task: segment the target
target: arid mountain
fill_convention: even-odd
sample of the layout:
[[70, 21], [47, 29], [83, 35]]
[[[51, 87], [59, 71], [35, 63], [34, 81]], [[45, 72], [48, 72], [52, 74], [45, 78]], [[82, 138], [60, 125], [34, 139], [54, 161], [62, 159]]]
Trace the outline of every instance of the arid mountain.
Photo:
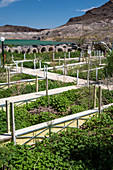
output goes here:
[[[12, 32], [12, 34], [8, 34], [8, 33], [6, 30], [6, 34], [4, 34], [6, 38], [15, 38], [26, 39], [24, 38], [31, 39], [50, 40], [66, 41], [70, 41], [75, 42], [82, 43], [90, 41], [96, 41], [100, 40], [109, 41], [113, 42], [113, 0], [110, 0], [110, 1], [100, 7], [87, 11], [83, 16], [71, 18], [66, 24], [56, 28], [52, 29], [41, 30], [35, 31], [35, 29], [30, 29], [30, 31], [28, 34], [26, 31], [27, 29], [26, 27], [22, 29], [20, 28], [16, 29], [16, 27], [13, 29], [17, 31]], [[7, 27], [5, 30], [6, 25], [4, 28], [4, 33], [6, 29], [7, 30]], [[0, 31], [1, 31], [1, 27], [0, 26]], [[1, 33], [0, 32], [0, 37], [1, 35]]]
[[71, 18], [67, 23], [66, 25], [79, 24], [91, 24], [95, 22], [104, 21], [109, 23], [109, 22], [113, 20], [113, 0], [110, 0], [110, 1], [100, 7], [96, 8], [93, 9], [86, 12], [83, 16]]
[[0, 26], [0, 32], [39, 32], [44, 30], [46, 29], [37, 29], [23, 26], [16, 26], [10, 25], [6, 25], [4, 26]]

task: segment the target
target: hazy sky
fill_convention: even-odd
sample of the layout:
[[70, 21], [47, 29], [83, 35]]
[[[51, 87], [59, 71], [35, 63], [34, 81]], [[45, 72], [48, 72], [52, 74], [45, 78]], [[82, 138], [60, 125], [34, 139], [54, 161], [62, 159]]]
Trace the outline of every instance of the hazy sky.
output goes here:
[[40, 29], [41, 28], [54, 28], [61, 25], [65, 24], [71, 17], [74, 17], [82, 15], [89, 9], [96, 7], [98, 7], [104, 4], [110, 0], [0, 0], [0, 26], [8, 24], [13, 25], [27, 26], [36, 28]]

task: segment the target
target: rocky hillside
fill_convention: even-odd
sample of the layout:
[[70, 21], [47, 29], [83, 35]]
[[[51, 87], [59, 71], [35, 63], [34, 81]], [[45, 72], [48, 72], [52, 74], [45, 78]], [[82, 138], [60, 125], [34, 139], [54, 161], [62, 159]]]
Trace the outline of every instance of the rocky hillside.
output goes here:
[[113, 0], [110, 0], [110, 1], [100, 7], [96, 8], [93, 9], [86, 12], [85, 15], [78, 17], [71, 18], [67, 23], [66, 25], [79, 24], [91, 24], [95, 22], [101, 22], [103, 21], [108, 23], [112, 21], [113, 19]]
[[41, 37], [45, 39], [64, 40], [74, 40], [80, 42], [78, 43], [82, 43], [85, 41], [96, 41], [100, 40], [109, 41], [113, 41], [113, 0], [110, 0], [110, 1], [100, 7], [87, 11], [83, 16], [71, 18], [66, 24], [54, 29], [45, 32], [45, 35], [44, 33], [39, 37], [43, 36]]

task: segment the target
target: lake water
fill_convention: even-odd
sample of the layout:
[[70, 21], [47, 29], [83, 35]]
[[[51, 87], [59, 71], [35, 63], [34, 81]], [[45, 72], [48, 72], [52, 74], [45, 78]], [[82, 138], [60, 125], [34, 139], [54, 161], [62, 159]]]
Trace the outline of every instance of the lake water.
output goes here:
[[26, 45], [51, 45], [64, 44], [64, 42], [59, 42], [51, 41], [47, 41], [33, 40], [15, 40], [11, 39], [11, 40], [6, 39], [4, 42], [4, 44], [8, 45], [6, 44], [13, 45], [23, 45], [21, 46]]

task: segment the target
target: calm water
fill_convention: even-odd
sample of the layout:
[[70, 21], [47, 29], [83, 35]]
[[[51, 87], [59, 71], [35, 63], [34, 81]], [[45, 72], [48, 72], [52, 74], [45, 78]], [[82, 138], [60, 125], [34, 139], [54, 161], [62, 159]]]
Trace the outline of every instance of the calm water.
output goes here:
[[[15, 40], [11, 39], [13, 40], [7, 40], [7, 38], [4, 42], [4, 44], [15, 45], [51, 45], [64, 44], [63, 42], [47, 41], [33, 40]], [[1, 42], [0, 41], [0, 43], [1, 43]]]

